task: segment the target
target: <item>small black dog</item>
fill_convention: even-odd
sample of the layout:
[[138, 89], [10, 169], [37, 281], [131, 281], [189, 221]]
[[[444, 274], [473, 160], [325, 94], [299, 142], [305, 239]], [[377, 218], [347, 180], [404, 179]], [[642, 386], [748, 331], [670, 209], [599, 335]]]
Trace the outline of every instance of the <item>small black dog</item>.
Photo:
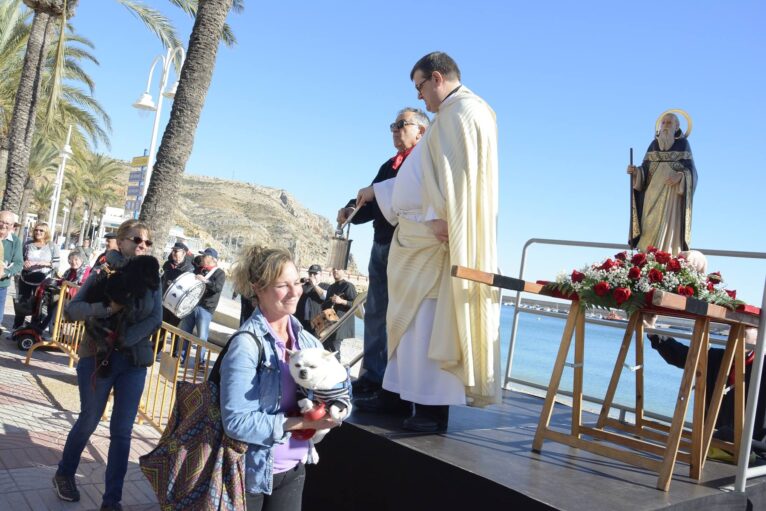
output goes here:
[[144, 297], [149, 290], [154, 291], [159, 287], [159, 263], [153, 256], [138, 256], [123, 259], [114, 258], [105, 265], [86, 291], [85, 302], [90, 303], [101, 303], [107, 306], [112, 302], [124, 306], [120, 311], [107, 318], [92, 318], [86, 321], [85, 326], [87, 332], [96, 342], [96, 358], [98, 366], [97, 372], [98, 376], [107, 376], [109, 371], [108, 356], [115, 347], [120, 347], [124, 339], [125, 328], [138, 320], [136, 308], [138, 300]]

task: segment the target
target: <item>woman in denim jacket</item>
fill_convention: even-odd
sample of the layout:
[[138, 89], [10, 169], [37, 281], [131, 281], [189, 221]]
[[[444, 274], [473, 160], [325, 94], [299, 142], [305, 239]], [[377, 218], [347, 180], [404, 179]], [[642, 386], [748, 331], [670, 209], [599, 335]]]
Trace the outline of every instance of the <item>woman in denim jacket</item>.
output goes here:
[[[108, 375], [96, 376], [96, 340], [87, 332], [78, 349], [77, 381], [80, 395], [81, 411], [67, 438], [54, 480], [55, 489], [59, 498], [68, 501], [77, 501], [81, 498], [74, 477], [83, 451], [99, 423], [110, 393], [114, 391], [114, 402], [110, 422], [110, 442], [105, 475], [105, 488], [101, 510], [121, 510], [122, 491], [129, 459], [132, 430], [146, 378], [146, 367], [136, 366], [124, 355], [123, 351], [113, 350], [108, 357]], [[133, 312], [137, 319], [127, 325], [122, 343], [125, 347], [150, 342], [149, 338], [160, 328], [162, 319], [162, 300], [157, 271], [157, 289], [147, 291], [143, 299], [138, 300]], [[118, 250], [110, 252], [110, 262], [129, 257], [146, 255], [152, 244], [147, 226], [136, 220], [129, 220], [121, 224], [117, 232]], [[89, 288], [97, 277], [97, 273], [92, 273], [66, 308], [68, 319], [77, 321], [92, 318], [107, 318], [119, 312], [124, 306], [112, 302], [107, 307], [102, 303], [89, 303], [85, 300]]]
[[241, 334], [232, 339], [221, 366], [220, 406], [225, 432], [232, 438], [250, 444], [246, 456], [246, 491], [247, 511], [300, 510], [305, 476], [304, 464], [310, 462], [308, 441], [292, 438], [290, 430], [331, 428], [340, 424], [328, 416], [314, 422], [287, 415], [297, 411], [296, 385], [289, 374], [286, 349], [296, 350], [322, 346], [317, 339], [303, 330], [298, 320], [293, 316], [302, 291], [299, 275], [289, 253], [281, 249], [266, 249], [256, 246], [248, 249], [233, 271], [234, 287], [244, 295], [252, 295], [258, 307], [239, 329], [251, 332], [261, 341], [262, 350], [250, 335]]

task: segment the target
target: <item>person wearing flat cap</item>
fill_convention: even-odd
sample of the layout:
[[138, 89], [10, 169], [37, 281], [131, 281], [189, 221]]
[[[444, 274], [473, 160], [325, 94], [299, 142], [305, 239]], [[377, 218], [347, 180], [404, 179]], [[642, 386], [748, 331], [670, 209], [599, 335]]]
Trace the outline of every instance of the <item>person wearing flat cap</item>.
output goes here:
[[[192, 273], [194, 269], [189, 258], [187, 258], [188, 248], [183, 242], [176, 242], [172, 248], [167, 260], [164, 263], [162, 267], [161, 281], [163, 291], [169, 288], [177, 278], [186, 273]], [[178, 326], [181, 320], [168, 309], [163, 308], [163, 321], [168, 323], [174, 326]]]
[[[201, 264], [194, 270], [197, 279], [205, 283], [206, 289], [199, 303], [189, 315], [182, 319], [180, 329], [189, 333], [195, 333], [202, 340], [207, 341], [209, 330], [209, 326], [220, 299], [226, 278], [225, 272], [218, 265], [218, 251], [210, 246], [200, 253], [201, 257]], [[197, 364], [203, 364], [205, 356], [205, 348], [200, 348], [197, 359]], [[183, 345], [182, 360], [185, 360], [188, 345], [188, 341]]]
[[100, 254], [96, 259], [90, 272], [97, 273], [100, 271], [102, 265], [106, 262], [107, 258], [107, 253], [118, 249], [116, 233], [112, 232], [107, 232], [104, 236], [106, 247], [103, 253]]

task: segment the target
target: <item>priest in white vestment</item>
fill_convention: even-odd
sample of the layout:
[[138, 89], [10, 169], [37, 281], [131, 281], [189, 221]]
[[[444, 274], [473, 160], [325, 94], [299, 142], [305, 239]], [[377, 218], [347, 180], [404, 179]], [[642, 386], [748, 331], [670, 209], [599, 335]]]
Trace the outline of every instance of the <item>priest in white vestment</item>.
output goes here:
[[396, 178], [378, 183], [361, 191], [358, 200], [368, 200], [373, 194], [390, 223], [398, 223], [391, 246], [388, 263], [389, 305], [387, 314], [389, 363], [384, 376], [383, 387], [415, 403], [415, 414], [403, 422], [404, 429], [422, 432], [446, 431], [450, 405], [465, 404], [483, 406], [500, 401], [499, 346], [499, 289], [452, 277], [449, 272], [454, 264], [491, 272], [497, 272], [496, 235], [498, 197], [497, 132], [495, 115], [489, 105], [460, 83], [460, 73], [454, 61], [444, 53], [436, 52], [423, 57], [413, 68], [411, 77], [428, 110], [437, 114], [423, 138], [404, 163]]

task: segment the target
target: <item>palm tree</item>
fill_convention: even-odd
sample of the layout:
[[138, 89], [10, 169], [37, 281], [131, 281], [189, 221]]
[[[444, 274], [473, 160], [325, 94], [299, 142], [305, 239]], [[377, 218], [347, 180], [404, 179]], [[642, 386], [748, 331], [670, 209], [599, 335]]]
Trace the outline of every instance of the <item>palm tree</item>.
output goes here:
[[110, 200], [116, 198], [117, 179], [124, 171], [124, 164], [105, 155], [88, 153], [81, 156], [75, 156], [72, 167], [65, 175], [64, 194], [70, 201], [70, 214], [66, 232], [71, 232], [72, 221], [79, 217], [81, 222], [85, 214], [86, 206], [90, 209], [90, 213], [101, 210], [93, 208], [101, 205], [100, 209]]
[[29, 164], [29, 171], [25, 180], [22, 199], [20, 209], [21, 213], [20, 218], [24, 219], [26, 216], [27, 208], [31, 199], [35, 189], [35, 185], [45, 178], [52, 178], [57, 168], [58, 156], [58, 151], [44, 139], [37, 139], [32, 149]]
[[[89, 41], [68, 28], [66, 56], [63, 65], [65, 82], [61, 88], [52, 121], [46, 123], [42, 113], [38, 113], [37, 124], [45, 127], [44, 133], [36, 134], [37, 139], [44, 135], [48, 140], [63, 141], [70, 124], [75, 126], [71, 145], [78, 153], [88, 150], [87, 138], [96, 146], [102, 143], [109, 147], [108, 133], [111, 129], [109, 117], [93, 98], [94, 82], [80, 65], [81, 61], [90, 61], [98, 65], [97, 59], [89, 52], [95, 46]], [[13, 0], [0, 5], [0, 75], [5, 78], [0, 84], [0, 169], [5, 169], [7, 161], [8, 134], [16, 91], [20, 78], [26, 43], [30, 28], [31, 13], [22, 6], [21, 0]], [[41, 100], [53, 97], [53, 81], [50, 71], [56, 63], [56, 52], [48, 51], [40, 93]], [[4, 188], [4, 172], [2, 178]]]
[[162, 246], [171, 226], [179, 195], [180, 180], [193, 147], [194, 138], [215, 65], [219, 42], [224, 31], [226, 17], [233, 6], [238, 12], [242, 7], [242, 2], [231, 0], [206, 0], [199, 4], [176, 94], [168, 123], [162, 138], [145, 200], [141, 208], [140, 219], [146, 222]]
[[[32, 194], [30, 202], [30, 210], [36, 213], [38, 219], [48, 221], [48, 217], [51, 198], [54, 190], [54, 186], [53, 182], [47, 179], [43, 179], [35, 188]], [[51, 226], [51, 230], [53, 230], [54, 226]]]
[[[22, 0], [34, 13], [15, 100], [13, 114], [9, 130], [5, 193], [0, 209], [16, 211], [19, 207], [35, 128], [45, 57], [54, 34], [55, 26], [60, 19], [59, 40], [56, 53], [57, 66], [52, 70], [53, 82], [53, 94], [48, 103], [48, 119], [51, 119], [58, 101], [56, 94], [62, 87], [63, 65], [65, 59], [64, 40], [66, 20], [72, 17], [79, 0]], [[178, 39], [168, 19], [153, 9], [130, 0], [117, 0], [143, 21], [160, 39], [165, 46], [178, 46]], [[185, 5], [197, 0], [169, 0], [176, 5]]]
[[22, 7], [22, 0], [11, 0], [0, 4], [0, 76], [6, 77], [0, 84], [0, 174], [6, 168], [9, 142], [8, 138], [9, 134], [8, 129], [13, 109], [13, 100], [17, 82], [8, 78], [20, 67], [22, 54], [28, 38], [30, 25]]

